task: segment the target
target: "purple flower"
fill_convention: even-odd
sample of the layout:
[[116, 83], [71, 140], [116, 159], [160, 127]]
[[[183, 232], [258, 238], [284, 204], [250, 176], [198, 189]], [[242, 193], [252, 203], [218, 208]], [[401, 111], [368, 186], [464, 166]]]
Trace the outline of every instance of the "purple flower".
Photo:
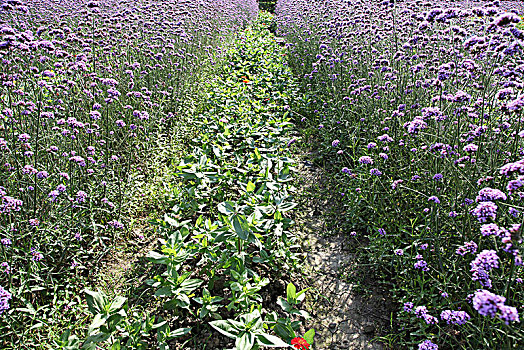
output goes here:
[[466, 323], [471, 318], [469, 314], [468, 315], [465, 311], [445, 310], [441, 312], [440, 317], [442, 320], [447, 322], [447, 324], [462, 325]]
[[33, 261], [37, 262], [43, 259], [44, 258], [43, 254], [37, 251], [36, 248], [31, 248], [31, 252], [32, 258]]
[[428, 201], [432, 201], [436, 203], [436, 204], [440, 204], [440, 201], [438, 197], [434, 196], [430, 196], [428, 199]]
[[490, 201], [484, 201], [479, 203], [477, 207], [471, 210], [471, 214], [477, 217], [478, 221], [482, 223], [486, 222], [488, 218], [495, 219], [496, 219], [496, 213], [498, 208], [496, 204]]
[[429, 271], [429, 268], [427, 266], [427, 262], [423, 260], [419, 260], [415, 263], [414, 264], [414, 268], [417, 269], [421, 269], [423, 271]]
[[361, 158], [360, 156], [359, 162], [362, 164], [371, 164], [369, 165], [373, 164], [373, 161], [371, 157], [367, 156], [362, 156]]
[[506, 200], [507, 198], [506, 194], [501, 191], [497, 189], [486, 187], [479, 191], [479, 193], [476, 199], [477, 202], [481, 202], [499, 200]]
[[392, 184], [392, 189], [396, 189], [397, 188], [399, 184], [403, 183], [403, 180], [401, 179], [397, 180], [395, 180]]
[[499, 317], [502, 321], [503, 320], [508, 326], [510, 322], [520, 322], [520, 321], [517, 309], [514, 307], [509, 306], [505, 305], [499, 305], [500, 314]]
[[13, 243], [12, 242], [11, 240], [7, 238], [4, 238], [0, 240], [1, 243], [5, 246], [9, 246]]
[[438, 173], [433, 176], [433, 180], [438, 181], [440, 181], [443, 177], [443, 175], [439, 173]]
[[520, 17], [517, 15], [511, 12], [505, 12], [494, 19], [493, 24], [493, 25], [498, 26], [504, 26], [511, 23], [516, 23], [520, 22]]
[[30, 138], [31, 137], [27, 134], [23, 133], [18, 136], [18, 140], [23, 142], [27, 142]]
[[478, 146], [474, 144], [469, 144], [465, 146], [464, 146], [463, 150], [466, 152], [476, 152], [478, 150]]
[[464, 245], [457, 248], [456, 253], [457, 254], [463, 256], [468, 253], [474, 253], [476, 252], [478, 248], [477, 244], [473, 241], [469, 241], [471, 242], [464, 242]]
[[339, 145], [340, 141], [337, 139], [333, 141], [332, 142], [332, 147], [337, 147]]
[[429, 340], [426, 340], [419, 344], [418, 345], [418, 350], [438, 350], [438, 345], [437, 345], [433, 343]]
[[49, 199], [51, 202], [55, 202], [60, 193], [58, 192], [60, 191], [55, 190], [51, 191], [48, 195]]
[[12, 297], [11, 293], [10, 293], [1, 286], [0, 287], [0, 314], [9, 309], [10, 307], [8, 302], [10, 301]]
[[492, 223], [488, 224], [483, 224], [480, 229], [482, 236], [493, 236], [491, 235], [499, 236], [501, 232], [501, 230], [498, 225], [495, 224], [495, 223]]
[[414, 304], [411, 302], [407, 302], [405, 303], [404, 303], [403, 307], [404, 311], [410, 313], [408, 312], [412, 312]]
[[397, 249], [394, 251], [395, 255], [402, 256], [404, 253], [402, 249]]
[[483, 289], [481, 289], [476, 291], [473, 297], [472, 301], [474, 309], [478, 311], [480, 315], [487, 316], [493, 318], [498, 315], [499, 318], [503, 320], [507, 325], [510, 322], [519, 322], [519, 316], [516, 308], [509, 306], [505, 305], [506, 298], [495, 294]]
[[80, 203], [86, 202], [85, 201], [87, 197], [87, 193], [86, 193], [83, 191], [78, 191], [76, 195], [76, 200], [79, 204]]
[[45, 179], [45, 178], [49, 177], [49, 173], [46, 171], [41, 171], [37, 173], [37, 178], [41, 179]]
[[378, 137], [378, 139], [379, 141], [387, 143], [388, 142], [392, 142], [394, 141], [393, 138], [391, 138], [388, 134], [384, 134]]
[[385, 235], [386, 233], [386, 232], [383, 228], [379, 228], [378, 231], [379, 234], [381, 235]]
[[370, 173], [371, 175], [380, 176], [382, 175], [382, 172], [375, 168], [374, 168], [370, 170]]
[[423, 318], [427, 324], [436, 324], [438, 323], [438, 319], [435, 317], [428, 314], [427, 309], [425, 306], [420, 306], [416, 307], [414, 312], [417, 318]]
[[108, 222], [108, 225], [116, 229], [120, 229], [120, 230], [124, 229], [124, 225], [120, 222], [116, 220], [115, 220]]
[[341, 171], [344, 173], [349, 174], [351, 174], [350, 168], [349, 170], [347, 167], [343, 167]]

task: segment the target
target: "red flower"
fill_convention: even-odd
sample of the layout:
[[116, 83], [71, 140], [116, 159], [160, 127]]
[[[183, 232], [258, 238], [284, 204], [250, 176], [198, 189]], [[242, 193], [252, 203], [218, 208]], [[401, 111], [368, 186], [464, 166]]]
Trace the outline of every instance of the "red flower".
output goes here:
[[305, 339], [298, 337], [295, 338], [291, 340], [291, 345], [293, 345], [295, 349], [302, 350], [309, 350], [310, 345]]

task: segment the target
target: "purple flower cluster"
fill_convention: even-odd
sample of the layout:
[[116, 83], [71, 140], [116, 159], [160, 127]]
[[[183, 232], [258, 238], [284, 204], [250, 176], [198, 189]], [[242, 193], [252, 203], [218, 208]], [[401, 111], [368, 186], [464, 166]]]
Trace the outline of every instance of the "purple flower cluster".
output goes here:
[[449, 310], [445, 310], [441, 312], [440, 316], [442, 320], [447, 322], [449, 324], [458, 325], [462, 325], [464, 324], [471, 319], [470, 315], [464, 311]]
[[12, 297], [11, 293], [10, 293], [1, 286], [0, 287], [0, 314], [9, 309], [10, 307], [8, 302]]
[[413, 312], [417, 318], [422, 318], [428, 324], [436, 324], [438, 323], [438, 319], [436, 317], [432, 316], [429, 314], [426, 306], [419, 306], [415, 308]]
[[499, 258], [494, 250], [484, 250], [477, 255], [477, 256], [471, 263], [471, 272], [473, 273], [472, 278], [474, 281], [478, 281], [484, 287], [492, 288], [492, 283], [489, 277], [489, 272], [494, 268], [499, 268]]
[[418, 350], [438, 350], [438, 345], [437, 345], [433, 343], [430, 340], [426, 340], [424, 341], [418, 345]]
[[505, 305], [506, 298], [495, 294], [483, 289], [482, 289], [475, 292], [472, 301], [474, 309], [478, 311], [480, 315], [493, 318], [497, 317], [504, 321], [507, 325], [511, 322], [520, 322], [517, 308]]

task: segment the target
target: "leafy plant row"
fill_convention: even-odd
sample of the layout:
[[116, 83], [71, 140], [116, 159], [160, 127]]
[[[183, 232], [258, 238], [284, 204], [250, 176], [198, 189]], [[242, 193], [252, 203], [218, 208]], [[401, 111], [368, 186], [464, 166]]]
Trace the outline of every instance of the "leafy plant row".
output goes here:
[[[244, 350], [266, 347], [287, 347], [298, 344], [306, 349], [313, 341], [314, 330], [308, 331], [303, 338], [297, 336], [302, 320], [309, 317], [308, 313], [298, 308], [298, 304], [305, 299], [307, 289], [298, 292], [293, 283], [288, 283], [284, 297], [272, 300], [268, 294], [279, 279], [290, 278], [302, 265], [297, 243], [289, 228], [293, 223], [288, 213], [297, 205], [293, 200], [293, 163], [288, 149], [294, 130], [286, 108], [296, 88], [289, 69], [284, 65], [283, 51], [266, 29], [271, 18], [264, 14], [253, 28], [241, 33], [233, 46], [226, 54], [226, 64], [218, 71], [216, 79], [208, 84], [204, 112], [193, 119], [198, 131], [192, 142], [192, 151], [176, 168], [178, 196], [170, 213], [155, 223], [161, 246], [146, 255], [149, 261], [157, 265], [159, 273], [147, 281], [149, 296], [159, 302], [161, 316], [150, 316], [140, 323], [128, 316], [130, 309], [123, 296], [112, 300], [100, 292], [88, 291], [88, 306], [95, 317], [83, 342], [68, 333], [64, 334], [61, 345], [64, 349], [96, 349], [97, 344], [109, 343], [113, 349], [147, 349], [149, 332], [156, 332], [158, 348], [167, 349], [170, 340], [179, 337], [186, 340], [191, 332], [200, 332], [208, 326], [224, 336], [233, 339], [235, 349]], [[278, 311], [266, 303], [271, 300], [279, 305]]]

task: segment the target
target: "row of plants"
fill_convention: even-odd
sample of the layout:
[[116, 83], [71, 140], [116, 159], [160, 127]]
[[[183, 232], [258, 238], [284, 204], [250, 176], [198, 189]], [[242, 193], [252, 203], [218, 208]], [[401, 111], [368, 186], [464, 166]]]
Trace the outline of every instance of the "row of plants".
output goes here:
[[120, 242], [122, 234], [130, 229], [126, 218], [132, 174], [137, 173], [153, 151], [159, 135], [172, 133], [186, 114], [196, 107], [200, 87], [223, 57], [231, 35], [243, 28], [257, 15], [258, 7], [254, 0], [180, 1], [39, 1], [8, 0], [0, 2], [0, 120], [0, 323], [2, 348], [35, 348], [45, 346], [49, 338], [47, 333], [57, 319], [72, 323], [81, 322], [79, 291], [91, 283], [100, 261]]
[[522, 3], [514, 1], [478, 1], [474, 6], [468, 1], [333, 1], [279, 0], [276, 9], [277, 33], [285, 38], [289, 52], [289, 62], [307, 97], [293, 108], [303, 114], [302, 125], [310, 137], [318, 141], [319, 163], [331, 170], [338, 196], [339, 209], [347, 231], [356, 231], [363, 241], [369, 241], [362, 251], [362, 257], [378, 278], [389, 286], [397, 310], [392, 317], [393, 332], [381, 339], [394, 347], [426, 349], [469, 349], [522, 348], [524, 336], [520, 322], [524, 301], [522, 255], [522, 191], [524, 84], [524, 40]]
[[[63, 349], [95, 349], [99, 347], [115, 349], [167, 349], [181, 343], [183, 348], [224, 347], [231, 346], [238, 350], [247, 350], [268, 347], [308, 349], [313, 342], [314, 330], [309, 330], [301, 337], [301, 322], [310, 315], [297, 307], [305, 298], [308, 289], [299, 290], [289, 281], [283, 289], [278, 283], [290, 279], [303, 268], [296, 237], [288, 230], [293, 223], [288, 213], [296, 206], [293, 200], [293, 164], [288, 146], [293, 142], [294, 129], [288, 109], [297, 87], [290, 70], [285, 64], [285, 51], [277, 44], [267, 28], [272, 19], [271, 15], [262, 13], [251, 28], [239, 33], [235, 42], [225, 53], [224, 63], [204, 88], [205, 100], [202, 113], [193, 117], [191, 121], [195, 132], [188, 153], [181, 162], [172, 164], [171, 171], [178, 179], [169, 184], [172, 204], [164, 218], [152, 221], [159, 239], [158, 248], [146, 255], [158, 273], [147, 280], [142, 298], [133, 303], [148, 302], [155, 308], [141, 312], [123, 296], [112, 298], [101, 292], [87, 291], [88, 306], [94, 318], [83, 340], [67, 331], [56, 345]], [[198, 345], [189, 344], [193, 336], [198, 338]]]

